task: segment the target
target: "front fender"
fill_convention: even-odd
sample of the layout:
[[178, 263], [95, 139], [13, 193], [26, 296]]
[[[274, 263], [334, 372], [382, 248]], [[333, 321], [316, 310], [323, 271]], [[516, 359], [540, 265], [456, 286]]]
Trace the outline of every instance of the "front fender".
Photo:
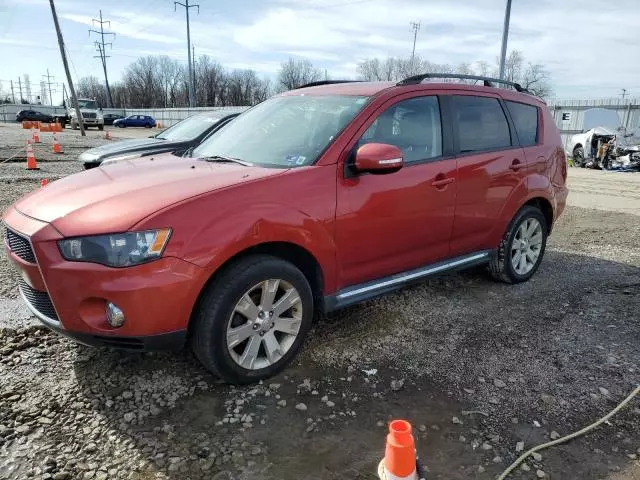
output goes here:
[[232, 257], [245, 250], [258, 245], [273, 242], [282, 242], [294, 244], [308, 251], [320, 265], [327, 291], [334, 289], [336, 278], [334, 232], [336, 189], [336, 165], [298, 169], [257, 182], [251, 182], [204, 194], [168, 208], [146, 219], [137, 225], [136, 229], [172, 227], [173, 232], [164, 255], [177, 257], [199, 266], [210, 276]]

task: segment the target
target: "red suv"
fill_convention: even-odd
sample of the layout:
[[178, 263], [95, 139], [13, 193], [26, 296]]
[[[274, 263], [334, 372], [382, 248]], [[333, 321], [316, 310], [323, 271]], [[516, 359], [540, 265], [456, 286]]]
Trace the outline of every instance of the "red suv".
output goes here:
[[463, 77], [468, 83], [435, 83], [431, 74], [413, 77], [398, 83], [326, 82], [280, 94], [245, 112], [185, 158], [165, 154], [108, 165], [63, 178], [18, 200], [4, 215], [7, 253], [22, 272], [19, 288], [29, 308], [47, 327], [83, 343], [141, 350], [179, 348], [188, 342], [206, 368], [232, 382], [251, 382], [277, 373], [294, 357], [310, 327], [315, 312], [327, 312], [371, 298], [438, 273], [485, 263], [494, 277], [511, 284], [528, 280], [541, 264], [547, 237], [566, 203], [566, 161], [558, 131], [545, 104], [513, 83], [514, 90], [494, 87], [496, 81], [482, 77]]

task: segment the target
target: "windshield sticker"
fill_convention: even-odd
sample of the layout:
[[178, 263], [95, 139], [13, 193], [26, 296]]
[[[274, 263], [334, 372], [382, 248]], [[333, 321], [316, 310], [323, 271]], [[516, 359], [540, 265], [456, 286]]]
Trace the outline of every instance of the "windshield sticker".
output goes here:
[[285, 159], [288, 165], [302, 165], [306, 161], [306, 157], [301, 155], [286, 155]]

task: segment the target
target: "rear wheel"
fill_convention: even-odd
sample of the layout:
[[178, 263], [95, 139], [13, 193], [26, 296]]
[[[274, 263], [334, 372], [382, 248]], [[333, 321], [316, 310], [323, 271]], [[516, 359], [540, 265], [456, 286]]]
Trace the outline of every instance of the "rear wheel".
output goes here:
[[294, 265], [274, 257], [263, 255], [256, 255], [242, 259], [228, 268], [205, 289], [194, 313], [191, 342], [195, 354], [205, 367], [228, 382], [241, 384], [254, 382], [271, 376], [282, 370], [293, 358], [299, 350], [310, 327], [313, 316], [313, 295], [307, 279]]
[[499, 246], [497, 253], [489, 265], [489, 271], [495, 279], [508, 283], [519, 283], [529, 280], [536, 272], [544, 255], [548, 233], [548, 227], [545, 217], [537, 207], [531, 206], [524, 206], [516, 215], [512, 221]]
[[573, 162], [574, 166], [584, 168], [585, 166], [584, 151], [583, 147], [577, 147], [573, 152]]

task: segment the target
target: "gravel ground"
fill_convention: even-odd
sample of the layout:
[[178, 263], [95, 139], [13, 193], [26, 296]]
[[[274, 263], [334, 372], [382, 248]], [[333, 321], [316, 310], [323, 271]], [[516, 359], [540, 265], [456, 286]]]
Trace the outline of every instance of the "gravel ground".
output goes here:
[[[517, 456], [517, 450], [575, 430], [603, 416], [640, 383], [640, 244], [640, 210], [598, 211], [571, 206], [558, 222], [539, 273], [529, 282], [515, 287], [491, 282], [481, 269], [438, 278], [323, 318], [314, 327], [299, 360], [283, 374], [263, 384], [239, 388], [221, 384], [202, 369], [187, 351], [177, 354], [134, 354], [79, 346], [38, 326], [19, 308], [13, 275], [3, 255], [0, 263], [0, 478], [109, 479], [371, 479], [383, 452], [386, 421], [404, 417], [413, 423], [419, 452], [428, 467], [430, 478], [493, 479]], [[609, 424], [572, 443], [546, 451], [515, 473], [513, 478], [640, 479], [640, 401], [636, 400]], [[1, 164], [0, 209], [39, 184], [30, 172], [8, 170]], [[640, 193], [640, 183], [632, 183], [606, 197], [612, 209], [626, 206], [625, 192]], [[601, 172], [576, 173], [571, 169], [570, 188], [594, 181]], [[70, 165], [52, 162], [49, 174], [60, 176], [74, 171]]]

